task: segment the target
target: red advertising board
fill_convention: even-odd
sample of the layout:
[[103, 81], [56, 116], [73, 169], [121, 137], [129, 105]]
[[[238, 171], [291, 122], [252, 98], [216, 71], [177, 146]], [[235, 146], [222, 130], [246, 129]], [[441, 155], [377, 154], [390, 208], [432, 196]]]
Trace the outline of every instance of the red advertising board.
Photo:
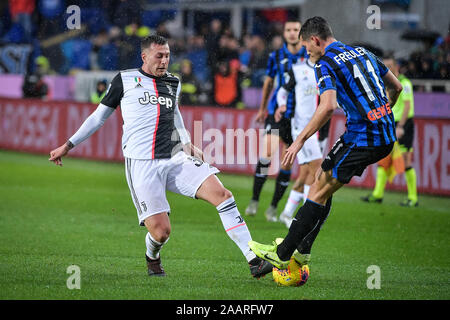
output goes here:
[[[262, 147], [263, 127], [254, 121], [256, 113], [252, 110], [242, 110], [202, 107], [183, 107], [182, 112], [187, 130], [191, 133], [191, 140], [204, 151], [206, 161], [218, 167], [221, 171], [252, 175]], [[88, 115], [95, 109], [96, 105], [71, 102], [56, 102], [36, 100], [10, 99], [0, 99], [0, 148], [5, 149], [48, 154], [50, 150], [64, 143], [77, 129]], [[415, 118], [414, 164], [417, 174], [417, 185], [420, 193], [450, 195], [450, 119], [433, 119]], [[123, 161], [121, 148], [122, 120], [119, 108], [98, 132], [71, 151], [71, 156], [110, 161]], [[372, 164], [361, 177], [354, 177], [349, 185], [371, 188], [374, 186], [376, 166]], [[345, 117], [339, 113], [333, 117], [329, 139], [329, 148], [345, 129]], [[405, 190], [404, 178], [400, 174], [387, 188], [398, 190]], [[273, 161], [270, 173], [275, 175], [278, 170], [279, 161]], [[299, 169], [294, 166], [294, 178]]]

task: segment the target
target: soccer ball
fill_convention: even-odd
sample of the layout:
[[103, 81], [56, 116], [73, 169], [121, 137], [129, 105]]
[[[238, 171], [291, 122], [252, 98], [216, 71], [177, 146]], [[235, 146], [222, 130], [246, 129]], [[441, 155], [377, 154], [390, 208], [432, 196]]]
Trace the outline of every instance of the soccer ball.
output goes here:
[[307, 281], [309, 277], [309, 269], [308, 265], [301, 265], [292, 257], [287, 268], [285, 269], [279, 269], [274, 267], [272, 272], [273, 278], [276, 283], [281, 286], [300, 286], [304, 285]]

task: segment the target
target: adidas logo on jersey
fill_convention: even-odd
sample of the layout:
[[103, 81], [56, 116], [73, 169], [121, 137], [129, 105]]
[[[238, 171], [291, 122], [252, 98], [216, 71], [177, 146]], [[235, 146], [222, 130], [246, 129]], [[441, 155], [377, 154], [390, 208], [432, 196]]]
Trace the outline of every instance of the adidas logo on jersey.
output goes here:
[[170, 108], [173, 106], [173, 102], [171, 98], [161, 96], [151, 95], [148, 91], [144, 92], [144, 97], [139, 98], [138, 100], [140, 104], [145, 105], [150, 103], [151, 104], [158, 104], [161, 106], [166, 106], [166, 108]]

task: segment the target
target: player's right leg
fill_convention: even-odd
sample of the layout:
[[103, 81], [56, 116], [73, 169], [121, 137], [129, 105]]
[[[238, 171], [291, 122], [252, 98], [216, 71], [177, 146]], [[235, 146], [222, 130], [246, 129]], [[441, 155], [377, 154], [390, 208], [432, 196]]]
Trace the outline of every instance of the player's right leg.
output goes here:
[[168, 241], [171, 229], [168, 214], [170, 207], [167, 201], [165, 191], [165, 183], [157, 170], [158, 165], [167, 159], [141, 160], [125, 158], [125, 166], [126, 176], [132, 199], [137, 211], [139, 224], [146, 227], [148, 231], [145, 238], [146, 250], [145, 256], [147, 264], [148, 274], [151, 276], [166, 276], [161, 263], [160, 252], [164, 244]]
[[278, 244], [274, 243], [271, 245], [262, 245], [256, 242], [252, 241], [249, 245], [256, 255], [268, 261], [278, 268], [282, 269], [286, 268], [293, 253], [305, 238], [312, 232], [319, 230], [329, 213], [329, 208], [331, 208], [331, 199], [328, 205], [327, 200], [331, 198], [332, 194], [340, 188], [343, 184], [333, 178], [331, 171], [325, 172], [321, 171], [317, 178], [311, 187], [309, 198], [300, 209], [294, 219], [287, 235], [284, 239], [282, 243]]

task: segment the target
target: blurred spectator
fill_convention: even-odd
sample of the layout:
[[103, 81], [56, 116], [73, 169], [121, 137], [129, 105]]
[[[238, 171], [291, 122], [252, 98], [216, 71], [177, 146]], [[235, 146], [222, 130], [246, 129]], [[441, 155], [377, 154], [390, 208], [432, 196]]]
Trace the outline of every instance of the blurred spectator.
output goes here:
[[28, 74], [24, 77], [24, 82], [22, 86], [23, 98], [38, 98], [43, 99], [47, 96], [48, 92], [48, 88], [47, 84], [43, 81], [42, 76], [42, 75], [37, 72], [36, 73]]
[[106, 94], [107, 84], [106, 80], [102, 80], [97, 82], [96, 89], [91, 95], [90, 100], [91, 103], [95, 104], [99, 104], [105, 95]]
[[201, 86], [199, 82], [195, 76], [192, 72], [192, 65], [191, 61], [187, 60], [182, 60], [180, 68], [180, 79], [182, 84], [181, 89], [181, 96], [180, 105], [195, 105], [199, 103], [201, 92]]
[[13, 22], [17, 24], [22, 28], [23, 34], [22, 38], [23, 42], [30, 43], [32, 39], [33, 28], [32, 19], [32, 14], [35, 9], [35, 0], [9, 0], [9, 5], [11, 18]]
[[115, 10], [112, 21], [112, 24], [121, 28], [124, 28], [132, 23], [136, 23], [140, 24], [142, 22], [140, 17], [142, 8], [141, 9], [140, 1], [130, 0], [120, 0], [120, 1]]
[[215, 19], [210, 22], [210, 28], [205, 38], [205, 44], [208, 56], [207, 57], [208, 66], [212, 72], [215, 72], [215, 67], [217, 64], [217, 54], [219, 50], [219, 42], [221, 37], [222, 29], [222, 24], [220, 20]]
[[236, 107], [239, 100], [239, 86], [238, 79], [239, 61], [236, 59], [229, 62], [227, 61], [220, 61], [218, 66], [217, 71], [214, 76], [214, 101], [217, 105], [225, 107]]
[[264, 40], [259, 36], [256, 35], [252, 37], [251, 54], [249, 65], [251, 76], [251, 86], [256, 87], [262, 87], [264, 80], [267, 60], [269, 52], [266, 48]]

